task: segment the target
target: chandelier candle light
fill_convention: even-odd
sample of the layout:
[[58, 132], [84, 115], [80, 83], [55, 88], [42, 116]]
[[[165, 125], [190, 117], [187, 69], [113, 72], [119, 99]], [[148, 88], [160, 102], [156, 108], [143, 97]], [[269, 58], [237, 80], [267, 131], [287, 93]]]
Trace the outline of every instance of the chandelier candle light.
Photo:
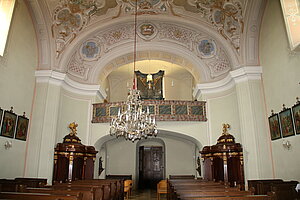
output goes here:
[[[129, 94], [127, 98], [125, 111], [121, 113], [121, 109], [119, 109], [117, 116], [112, 118], [110, 125], [110, 135], [118, 137], [123, 137], [127, 140], [131, 140], [133, 142], [140, 139], [145, 138], [145, 139], [149, 136], [157, 136], [157, 132], [158, 133], [155, 121], [155, 115], [151, 116], [149, 112], [149, 106], [146, 112], [142, 109], [142, 103], [140, 95], [140, 91], [137, 88], [136, 79], [134, 73], [133, 84], [133, 89], [129, 89]], [[133, 66], [135, 72], [136, 64], [136, 57], [137, 35], [137, 1], [135, 1], [134, 27], [134, 59]]]

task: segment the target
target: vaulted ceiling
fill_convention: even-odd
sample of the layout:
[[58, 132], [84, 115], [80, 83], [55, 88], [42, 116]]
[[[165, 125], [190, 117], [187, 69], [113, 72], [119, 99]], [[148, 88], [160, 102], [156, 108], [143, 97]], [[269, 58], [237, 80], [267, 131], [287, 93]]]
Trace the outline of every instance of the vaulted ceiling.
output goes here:
[[[194, 76], [196, 83], [213, 82], [223, 78], [232, 70], [244, 66], [259, 65], [258, 50], [258, 44], [260, 24], [266, 0], [137, 0], [137, 60], [161, 60], [177, 64], [185, 68]], [[133, 61], [133, 45], [135, 34], [134, 16], [136, 0], [26, 0], [33, 17], [38, 38], [39, 52], [39, 69], [49, 69], [65, 73], [72, 79], [83, 84], [101, 84], [112, 71], [117, 68]]]

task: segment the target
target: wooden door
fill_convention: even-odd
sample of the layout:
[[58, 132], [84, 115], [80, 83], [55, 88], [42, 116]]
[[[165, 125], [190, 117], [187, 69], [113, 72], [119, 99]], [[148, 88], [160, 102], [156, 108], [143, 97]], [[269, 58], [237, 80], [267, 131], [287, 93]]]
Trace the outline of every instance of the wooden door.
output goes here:
[[141, 146], [139, 150], [139, 188], [156, 188], [156, 184], [161, 180], [165, 178], [163, 176], [164, 166], [163, 155], [163, 151], [161, 146], [151, 146], [147, 147], [145, 146]]

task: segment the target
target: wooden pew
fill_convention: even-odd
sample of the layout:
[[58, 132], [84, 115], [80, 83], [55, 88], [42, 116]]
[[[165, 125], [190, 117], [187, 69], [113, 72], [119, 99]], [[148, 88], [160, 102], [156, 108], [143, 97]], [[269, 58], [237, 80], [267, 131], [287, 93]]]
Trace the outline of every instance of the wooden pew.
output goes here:
[[195, 175], [169, 175], [169, 179], [195, 179]]
[[132, 180], [132, 175], [106, 175], [106, 179], [117, 179], [128, 180]]
[[245, 196], [252, 195], [251, 191], [208, 191], [210, 190], [204, 191], [191, 191], [177, 190], [176, 192], [179, 198], [179, 199], [189, 197], [195, 198], [210, 197], [231, 196]]
[[265, 195], [270, 191], [270, 187], [269, 184], [274, 183], [281, 183], [284, 181], [281, 179], [263, 179], [261, 180], [248, 180], [248, 188], [254, 188], [254, 194], [258, 195], [259, 194]]
[[[94, 199], [112, 200], [111, 195], [111, 189], [110, 185], [95, 186], [93, 185], [63, 185], [57, 186], [57, 185], [53, 187], [55, 190], [61, 190], [63, 191], [68, 190], [72, 190], [76, 191], [81, 190], [85, 190], [87, 191], [94, 190]], [[96, 188], [102, 188], [102, 191], [100, 192], [96, 192], [99, 190]]]
[[21, 192], [31, 193], [35, 193], [54, 194], [62, 194], [77, 195], [79, 192], [83, 194], [82, 200], [103, 200], [103, 188], [98, 187], [96, 188], [85, 188], [79, 189], [81, 188], [75, 189], [69, 189], [63, 190], [59, 189], [47, 188], [26, 188]]
[[52, 186], [52, 188], [63, 190], [72, 189], [72, 190], [76, 190], [86, 188], [92, 188], [103, 187], [103, 199], [106, 200], [115, 200], [116, 198], [116, 185], [114, 182], [108, 181], [104, 181], [100, 183], [92, 183], [87, 181], [77, 182], [73, 181], [75, 182], [63, 183], [58, 183]]
[[205, 197], [197, 198], [199, 197], [194, 198], [192, 197], [188, 197], [180, 199], [181, 200], [271, 200], [273, 199], [272, 196], [264, 195], [249, 195], [247, 196], [231, 196], [215, 197]]
[[124, 184], [123, 180], [119, 179], [93, 179], [89, 180], [82, 180], [74, 181], [71, 183], [76, 184], [83, 184], [98, 185], [107, 184], [111, 184], [111, 196], [113, 199], [122, 200], [124, 199]]
[[297, 181], [290, 181], [292, 182], [288, 182], [272, 184], [270, 189], [273, 194], [274, 192], [275, 199], [278, 200], [293, 200], [297, 199], [298, 200], [300, 199], [300, 195], [298, 193], [295, 189], [295, 188], [298, 183]]
[[27, 185], [29, 187], [45, 187], [47, 184], [47, 179], [41, 178], [15, 178], [14, 180], [19, 183], [23, 185]]
[[80, 192], [75, 195], [57, 194], [50, 194], [34, 193], [30, 193], [12, 192], [0, 192], [0, 199], [8, 199], [27, 200], [82, 200], [83, 196]]

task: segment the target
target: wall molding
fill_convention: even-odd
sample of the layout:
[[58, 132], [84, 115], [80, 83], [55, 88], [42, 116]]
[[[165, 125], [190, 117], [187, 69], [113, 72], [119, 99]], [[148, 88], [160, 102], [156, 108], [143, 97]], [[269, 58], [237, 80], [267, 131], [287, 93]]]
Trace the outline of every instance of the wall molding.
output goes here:
[[209, 83], [197, 84], [195, 88], [194, 89], [193, 94], [194, 98], [198, 99], [199, 98], [203, 95], [217, 93], [226, 91], [234, 87], [235, 87], [235, 85], [239, 83], [244, 82], [251, 80], [261, 80], [262, 71], [262, 67], [260, 66], [246, 66], [232, 71], [223, 79], [215, 82]]
[[36, 82], [39, 83], [48, 83], [54, 85], [59, 86], [68, 91], [76, 94], [88, 96], [96, 96], [101, 99], [106, 99], [107, 95], [103, 88], [99, 85], [92, 85], [79, 83], [75, 81], [74, 81], [67, 76], [67, 74], [51, 70], [39, 70], [35, 72]]

